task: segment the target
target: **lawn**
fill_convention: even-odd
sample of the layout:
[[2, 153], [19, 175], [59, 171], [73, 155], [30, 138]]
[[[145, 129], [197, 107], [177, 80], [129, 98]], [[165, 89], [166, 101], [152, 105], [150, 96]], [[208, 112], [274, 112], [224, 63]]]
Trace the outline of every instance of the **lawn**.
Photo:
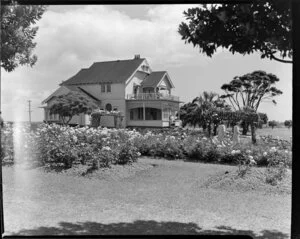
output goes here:
[[289, 128], [273, 128], [275, 129], [269, 128], [264, 128], [262, 129], [257, 129], [257, 134], [260, 135], [271, 135], [275, 137], [279, 137], [286, 140], [290, 140], [290, 138], [292, 135], [292, 128], [288, 129]]
[[[25, 169], [21, 167], [3, 167], [5, 234], [10, 235], [15, 234], [24, 235], [103, 234], [234, 234], [246, 234], [258, 238], [289, 238], [290, 230], [291, 201], [290, 186], [290, 169], [288, 178], [278, 186], [250, 184], [248, 178], [233, 180], [231, 176], [236, 172], [236, 166], [173, 161], [143, 157], [131, 166], [116, 165], [109, 169], [102, 169], [84, 177], [76, 175], [76, 171], [72, 169], [65, 173], [45, 172], [40, 169]], [[259, 172], [264, 169], [254, 168]]]

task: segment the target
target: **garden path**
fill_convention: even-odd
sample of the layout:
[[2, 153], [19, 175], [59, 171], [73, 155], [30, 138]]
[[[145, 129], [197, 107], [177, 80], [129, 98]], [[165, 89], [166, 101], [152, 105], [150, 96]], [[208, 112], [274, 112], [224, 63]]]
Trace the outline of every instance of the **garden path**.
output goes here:
[[291, 201], [291, 195], [266, 195], [252, 190], [246, 193], [225, 191], [201, 187], [210, 175], [237, 168], [230, 166], [141, 158], [140, 162], [155, 165], [151, 168], [137, 173], [133, 176], [121, 179], [109, 178], [103, 180], [75, 177], [54, 173], [47, 173], [36, 170], [26, 170], [13, 167], [3, 167], [5, 231], [7, 235], [16, 234], [28, 235], [49, 234], [179, 234], [211, 233], [216, 234], [222, 232], [230, 234], [247, 234], [261, 238], [288, 238], [290, 229]]

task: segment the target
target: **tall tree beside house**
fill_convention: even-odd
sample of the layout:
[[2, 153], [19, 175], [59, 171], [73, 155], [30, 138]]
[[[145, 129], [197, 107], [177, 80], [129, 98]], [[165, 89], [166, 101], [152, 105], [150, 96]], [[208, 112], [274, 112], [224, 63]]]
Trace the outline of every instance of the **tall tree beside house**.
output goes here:
[[37, 60], [37, 56], [32, 53], [37, 44], [33, 42], [38, 30], [38, 27], [32, 27], [38, 20], [40, 20], [43, 14], [46, 9], [46, 6], [40, 5], [19, 5], [14, 2], [10, 4], [1, 6], [1, 65], [6, 71], [10, 72], [20, 65], [28, 65], [33, 66]]
[[54, 102], [50, 107], [50, 114], [58, 114], [63, 124], [66, 125], [70, 122], [73, 117], [73, 116], [81, 114], [81, 113], [86, 114], [90, 114], [93, 110], [98, 108], [97, 104], [78, 92], [71, 91], [69, 93], [55, 97]]
[[[221, 89], [226, 93], [219, 98], [226, 99], [230, 103], [234, 110], [245, 110], [250, 109], [255, 111], [256, 113], [258, 109], [261, 102], [266, 101], [270, 101], [275, 104], [276, 104], [274, 97], [282, 94], [282, 91], [278, 89], [273, 85], [280, 80], [275, 75], [261, 71], [254, 71], [254, 72], [246, 74], [242, 76], [237, 76], [228, 84], [222, 84]], [[245, 122], [242, 122], [243, 134], [246, 135], [248, 131], [249, 124]]]
[[222, 4], [204, 5], [201, 7], [191, 8], [183, 12], [188, 23], [182, 22], [179, 26], [178, 31], [185, 43], [191, 43], [195, 46], [199, 47], [201, 52], [210, 57], [215, 53], [218, 47], [227, 48], [231, 53], [249, 54], [256, 52], [261, 52], [261, 58], [267, 58], [285, 63], [292, 63], [292, 57], [293, 53], [292, 46], [292, 28], [291, 5], [291, 1], [283, 0], [254, 0], [247, 4]]

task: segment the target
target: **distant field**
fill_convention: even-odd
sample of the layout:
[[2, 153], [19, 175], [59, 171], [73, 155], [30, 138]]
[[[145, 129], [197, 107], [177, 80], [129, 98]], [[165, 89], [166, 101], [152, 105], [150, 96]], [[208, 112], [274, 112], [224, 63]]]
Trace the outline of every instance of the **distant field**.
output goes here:
[[260, 135], [271, 135], [275, 137], [278, 136], [283, 139], [290, 140], [290, 138], [292, 135], [292, 128], [288, 129], [289, 128], [273, 128], [275, 129], [269, 128], [264, 128], [262, 129], [257, 129], [257, 134]]

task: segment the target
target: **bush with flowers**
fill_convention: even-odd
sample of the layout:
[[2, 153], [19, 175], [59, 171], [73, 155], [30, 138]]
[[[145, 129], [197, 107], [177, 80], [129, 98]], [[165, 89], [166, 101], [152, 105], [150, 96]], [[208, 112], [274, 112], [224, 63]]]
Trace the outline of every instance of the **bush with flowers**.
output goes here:
[[[1, 158], [3, 163], [13, 163], [17, 157], [22, 158], [17, 162], [25, 162], [40, 166], [69, 168], [75, 165], [86, 165], [92, 169], [96, 169], [102, 167], [108, 167], [113, 164], [123, 164], [135, 162], [140, 155], [146, 156], [161, 157], [171, 159], [187, 159], [197, 161], [238, 165], [239, 171], [241, 176], [245, 174], [253, 165], [275, 168], [279, 172], [280, 167], [291, 167], [292, 161], [291, 142], [281, 140], [268, 137], [262, 137], [255, 146], [250, 142], [244, 142], [237, 145], [233, 145], [231, 139], [231, 134], [227, 134], [223, 142], [219, 142], [216, 138], [207, 138], [199, 131], [180, 129], [133, 130], [127, 129], [109, 129], [100, 127], [96, 128], [90, 127], [72, 127], [66, 126], [41, 124], [38, 128], [33, 131], [25, 125], [22, 127], [17, 127], [13, 129], [11, 125], [7, 124], [2, 130], [1, 153]], [[15, 136], [17, 140], [13, 140]]]
[[3, 128], [1, 132], [1, 154], [2, 164], [5, 165], [9, 164], [13, 164], [14, 160], [13, 133], [13, 129], [11, 124], [5, 122], [3, 126]]

